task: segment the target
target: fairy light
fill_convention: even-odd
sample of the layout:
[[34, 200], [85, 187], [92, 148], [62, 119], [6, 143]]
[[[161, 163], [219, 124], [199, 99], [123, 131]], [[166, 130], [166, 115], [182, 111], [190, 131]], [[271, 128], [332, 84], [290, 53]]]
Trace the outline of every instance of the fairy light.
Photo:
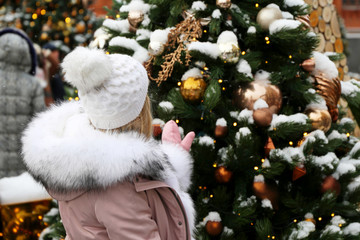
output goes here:
[[289, 55], [289, 59], [292, 59], [292, 55]]
[[322, 217], [320, 217], [319, 216], [318, 221], [322, 221]]
[[266, 59], [265, 64], [268, 64], [268, 61]]
[[227, 89], [224, 87], [222, 87], [222, 90], [225, 91]]
[[199, 186], [200, 191], [202, 188], [202, 186]]
[[225, 65], [227, 62], [228, 61], [224, 61]]
[[333, 213], [332, 212], [331, 217], [334, 217], [335, 215], [335, 213]]
[[46, 10], [44, 9], [42, 9], [40, 13], [42, 14], [40, 15], [45, 15], [46, 14]]
[[215, 143], [213, 144], [216, 144], [216, 140], [212, 141]]
[[349, 137], [350, 137], [350, 133], [346, 133], [346, 136]]
[[105, 16], [106, 19], [110, 18], [108, 17], [110, 16]]
[[32, 15], [32, 19], [36, 20], [38, 17], [39, 16], [35, 13], [33, 14]]
[[210, 198], [213, 198], [213, 194], [212, 195], [211, 193]]
[[251, 224], [249, 225], [253, 226], [255, 224], [251, 222]]
[[275, 239], [275, 236], [272, 236], [272, 239]]
[[118, 14], [117, 13], [116, 18], [120, 18], [120, 15]]
[[237, 122], [234, 122], [233, 125], [235, 128], [237, 126]]
[[71, 101], [74, 99], [71, 97], [69, 97], [68, 100]]
[[294, 219], [293, 222], [296, 223], [297, 221], [297, 219]]
[[202, 188], [205, 190], [208, 188], [205, 186]]
[[75, 97], [75, 101], [79, 101], [79, 97]]
[[175, 123], [176, 121], [177, 125], [179, 123], [179, 119], [176, 119]]
[[255, 171], [258, 171], [259, 169], [258, 165], [257, 167], [256, 165], [254, 168]]
[[256, 2], [255, 7], [258, 8], [259, 6], [258, 2], [257, 4]]
[[242, 215], [240, 214], [242, 213], [238, 213], [238, 216]]
[[109, 55], [111, 53], [107, 51], [106, 54], [107, 55]]
[[176, 84], [180, 87], [181, 86], [181, 82], [180, 81]]
[[219, 79], [218, 82], [221, 83], [224, 81], [221, 79]]
[[215, 169], [217, 167], [217, 163], [213, 163], [212, 167], [213, 166]]
[[71, 18], [70, 17], [66, 17], [65, 20], [65, 22], [69, 24], [71, 22]]
[[261, 158], [261, 162], [264, 163], [265, 161], [264, 157], [262, 160]]
[[267, 35], [265, 38], [265, 41], [269, 41], [269, 37]]
[[291, 141], [289, 141], [289, 145], [292, 146], [293, 146], [293, 142]]
[[304, 132], [303, 135], [305, 137], [309, 134], [306, 132]]
[[202, 32], [207, 33], [207, 30], [206, 29]]
[[270, 41], [266, 41], [266, 44], [270, 44]]
[[241, 54], [244, 55], [247, 53], [244, 51], [242, 51]]
[[341, 229], [342, 225], [340, 222], [338, 225]]
[[38, 219], [41, 220], [44, 218], [42, 216], [38, 216]]
[[210, 69], [208, 67], [204, 67], [204, 70], [207, 71]]
[[191, 40], [196, 41], [196, 38], [195, 37]]

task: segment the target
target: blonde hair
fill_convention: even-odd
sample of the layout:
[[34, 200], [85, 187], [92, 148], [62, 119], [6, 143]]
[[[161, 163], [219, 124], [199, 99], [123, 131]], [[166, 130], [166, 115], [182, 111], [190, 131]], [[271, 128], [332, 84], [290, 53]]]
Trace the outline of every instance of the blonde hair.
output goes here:
[[121, 127], [115, 129], [111, 129], [110, 131], [121, 132], [131, 131], [135, 131], [140, 133], [144, 135], [148, 138], [150, 138], [152, 134], [152, 119], [151, 108], [150, 99], [147, 95], [145, 101], [143, 108], [137, 118], [125, 125]]

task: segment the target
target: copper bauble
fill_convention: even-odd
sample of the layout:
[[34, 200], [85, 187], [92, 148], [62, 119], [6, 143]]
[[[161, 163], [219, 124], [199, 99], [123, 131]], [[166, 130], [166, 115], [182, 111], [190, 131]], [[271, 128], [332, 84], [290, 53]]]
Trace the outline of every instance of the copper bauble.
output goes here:
[[262, 29], [267, 30], [269, 30], [269, 27], [272, 22], [278, 19], [282, 19], [282, 13], [280, 9], [271, 7], [265, 7], [259, 11], [257, 15], [256, 22], [260, 25]]
[[310, 16], [308, 15], [302, 15], [304, 16], [299, 16], [295, 17], [295, 20], [297, 20], [301, 22], [304, 26], [304, 30], [309, 29], [311, 29], [310, 20]]
[[228, 183], [230, 180], [232, 176], [232, 172], [228, 170], [223, 166], [221, 166], [217, 168], [215, 172], [215, 178], [217, 182], [222, 183]]
[[302, 64], [301, 65], [301, 66], [304, 70], [308, 72], [312, 72], [315, 68], [315, 60], [313, 59], [306, 59], [308, 60], [304, 60]]
[[209, 221], [207, 222], [205, 227], [208, 234], [212, 236], [216, 236], [220, 234], [222, 232], [223, 228], [223, 226], [221, 222], [211, 221]]
[[80, 22], [76, 24], [76, 32], [79, 33], [84, 33], [86, 29], [86, 26], [84, 22]]
[[197, 102], [201, 100], [205, 92], [206, 87], [207, 85], [203, 78], [198, 78], [190, 77], [181, 82], [180, 92], [184, 99], [191, 102]]
[[324, 193], [330, 190], [330, 191], [335, 192], [336, 195], [338, 196], [340, 194], [341, 190], [341, 186], [339, 182], [333, 177], [331, 176], [329, 176], [324, 179], [322, 184], [321, 187], [321, 192]]
[[270, 109], [274, 113], [279, 113], [282, 103], [282, 95], [280, 90], [277, 86], [267, 83], [262, 82], [264, 81], [253, 81], [238, 89], [234, 92], [233, 97], [233, 104], [240, 109], [246, 109], [253, 110], [253, 106], [256, 101], [261, 98], [267, 103]]
[[129, 11], [128, 16], [128, 18], [127, 18], [130, 25], [131, 26], [134, 28], [137, 28], [141, 23], [144, 19], [144, 13], [141, 11], [135, 10], [131, 10], [133, 11]]
[[155, 137], [159, 136], [162, 132], [162, 130], [160, 126], [160, 124], [153, 124], [153, 136]]
[[217, 125], [214, 132], [215, 137], [220, 138], [225, 137], [227, 135], [228, 131], [228, 130], [227, 126], [223, 126]]
[[316, 222], [314, 218], [306, 218], [305, 221], [307, 221], [312, 222], [315, 226], [316, 224]]
[[274, 149], [275, 149], [274, 143], [273, 142], [271, 138], [269, 136], [267, 142], [268, 143], [266, 143], [264, 148], [265, 156], [268, 157], [271, 150]]
[[327, 110], [313, 109], [310, 108], [305, 111], [305, 113], [309, 118], [310, 119], [312, 124], [312, 128], [315, 130], [321, 130], [325, 132], [326, 132], [330, 129], [332, 120], [330, 113]]
[[303, 165], [303, 167], [297, 166], [293, 169], [292, 181], [294, 181], [298, 179], [306, 174], [306, 169]]
[[223, 9], [227, 9], [230, 8], [232, 3], [231, 4], [231, 0], [216, 0], [216, 5], [221, 8]]
[[272, 120], [272, 111], [268, 108], [262, 108], [253, 111], [253, 118], [256, 125], [262, 127], [266, 127], [270, 125]]
[[277, 209], [278, 207], [278, 191], [276, 186], [275, 185], [271, 185], [264, 182], [254, 182], [253, 185], [253, 191], [256, 197], [260, 198], [261, 199], [269, 199], [271, 202], [274, 209]]

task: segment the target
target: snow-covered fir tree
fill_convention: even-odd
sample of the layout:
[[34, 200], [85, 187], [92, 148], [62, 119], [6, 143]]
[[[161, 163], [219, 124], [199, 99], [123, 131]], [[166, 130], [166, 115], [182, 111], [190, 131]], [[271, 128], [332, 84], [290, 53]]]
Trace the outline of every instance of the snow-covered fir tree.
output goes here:
[[360, 142], [351, 134], [356, 124], [353, 120], [344, 117], [344, 111], [337, 105], [341, 96], [355, 108], [360, 107], [360, 84], [356, 81], [340, 82], [335, 64], [331, 60], [342, 57], [335, 54], [325, 54], [313, 51], [318, 43], [316, 35], [309, 29], [308, 15], [311, 8], [301, 0], [209, 0], [201, 1], [179, 0], [139, 0], [127, 1], [115, 0], [102, 28], [98, 29], [90, 46], [105, 49], [109, 54], [118, 53], [129, 54], [144, 64], [151, 80], [151, 95], [154, 113], [154, 136], [160, 137], [162, 124], [171, 119], [175, 120], [185, 133], [192, 130], [196, 132], [196, 138], [191, 150], [195, 160], [191, 194], [195, 202], [197, 213], [197, 227], [194, 239], [357, 239], [360, 232], [360, 215], [357, 209], [360, 198]]

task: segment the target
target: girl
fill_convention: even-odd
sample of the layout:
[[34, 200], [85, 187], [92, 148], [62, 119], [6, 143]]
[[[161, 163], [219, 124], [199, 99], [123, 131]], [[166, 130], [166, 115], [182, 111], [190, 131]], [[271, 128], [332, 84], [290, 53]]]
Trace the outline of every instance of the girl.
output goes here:
[[150, 102], [147, 96], [148, 80], [146, 72], [140, 63], [128, 56], [119, 54], [107, 55], [102, 50], [79, 47], [64, 58], [62, 65], [65, 80], [77, 88], [81, 100], [64, 103], [38, 115], [29, 125], [23, 136], [23, 157], [29, 172], [44, 185], [51, 196], [59, 202], [59, 209], [68, 240], [94, 239], [98, 240], [113, 239], [119, 240], [190, 239], [194, 220], [194, 212], [192, 200], [186, 192], [189, 187], [192, 164], [192, 160], [188, 152], [194, 136], [193, 132], [189, 133], [182, 142], [176, 123], [172, 121], [166, 124], [163, 131], [163, 145], [150, 138], [152, 119], [150, 109]]

